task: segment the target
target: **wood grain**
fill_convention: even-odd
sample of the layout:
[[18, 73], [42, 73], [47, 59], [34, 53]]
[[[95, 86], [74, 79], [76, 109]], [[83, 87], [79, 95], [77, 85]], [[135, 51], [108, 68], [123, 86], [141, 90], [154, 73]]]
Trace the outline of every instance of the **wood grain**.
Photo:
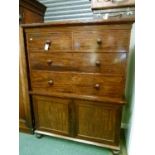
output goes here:
[[[50, 135], [58, 135], [58, 137], [65, 137], [79, 141], [86, 141], [92, 144], [97, 144], [109, 148], [119, 150], [120, 129], [121, 119], [122, 107], [126, 102], [124, 96], [126, 77], [126, 69], [129, 49], [130, 35], [133, 19], [114, 20], [97, 20], [61, 22], [56, 22], [41, 24], [23, 25], [25, 36], [26, 52], [28, 60], [30, 83], [29, 93], [33, 99], [33, 103], [35, 119], [35, 131]], [[45, 44], [50, 45], [49, 49], [45, 51], [44, 48]]]
[[119, 136], [120, 135], [116, 135], [116, 133], [120, 133], [120, 125], [121, 119], [117, 116], [120, 114], [121, 106], [112, 106], [106, 103], [102, 104], [89, 101], [76, 100], [75, 102], [76, 106], [77, 133], [77, 137], [80, 138], [88, 140], [91, 140], [99, 142], [103, 142], [107, 144], [118, 145], [118, 141], [117, 140]]
[[126, 65], [127, 53], [79, 53], [74, 52], [70, 53], [59, 53], [55, 52], [57, 53], [30, 53], [30, 65], [32, 70], [39, 70], [58, 71], [73, 71], [77, 72], [96, 73], [101, 73], [107, 75], [125, 75], [126, 71]]
[[98, 25], [102, 26], [101, 25], [105, 27], [109, 27], [109, 26], [114, 28], [117, 24], [118, 26], [123, 28], [124, 26], [129, 28], [134, 23], [135, 19], [133, 17], [129, 18], [131, 17], [127, 18], [125, 18], [119, 19], [115, 18], [111, 19], [110, 18], [106, 20], [100, 19], [96, 19], [80, 20], [63, 21], [55, 21], [46, 23], [42, 23], [26, 24], [22, 24], [22, 27], [27, 28], [27, 29], [29, 32], [28, 28], [33, 28], [34, 26], [36, 31], [37, 29], [38, 28], [47, 28], [51, 27], [53, 28], [65, 26], [65, 27], [72, 26], [83, 26], [83, 28], [86, 26], [94, 25]]
[[115, 104], [113, 105], [117, 104], [116, 105], [118, 104], [123, 105], [127, 104], [127, 102], [125, 98], [126, 97], [119, 98], [121, 97], [117, 98], [114, 98], [102, 96], [92, 96], [83, 94], [83, 95], [76, 94], [66, 93], [62, 93], [54, 92], [50, 93], [43, 91], [39, 91], [35, 90], [37, 91], [29, 91], [29, 94], [32, 95], [38, 95], [42, 96], [55, 97], [64, 98], [73, 99], [77, 99], [89, 101], [100, 102], [104, 102], [108, 103], [112, 105]]
[[19, 91], [19, 122], [20, 120], [19, 126], [21, 131], [27, 130], [26, 131], [32, 132], [32, 124], [31, 109], [30, 100], [28, 92], [28, 87], [27, 70], [26, 59], [25, 54], [25, 50], [23, 36], [23, 28], [20, 27], [19, 32], [20, 41], [20, 45], [19, 62], [19, 73], [20, 81], [19, 79], [20, 84]]
[[[96, 30], [92, 31], [87, 31], [73, 32], [73, 40], [74, 48], [76, 51], [79, 50], [90, 50], [96, 52], [107, 52], [110, 50], [108, 49], [113, 49], [113, 52], [128, 52], [129, 45], [130, 31], [126, 30], [109, 30], [99, 31]], [[101, 43], [96, 42], [98, 41], [99, 39]]]
[[46, 8], [44, 5], [35, 0], [36, 1], [28, 0], [19, 0], [19, 12], [21, 16], [20, 24], [21, 22], [22, 24], [29, 23], [36, 23], [43, 22], [44, 20], [44, 18], [43, 18]]
[[[19, 36], [20, 34], [19, 40], [20, 38], [19, 45], [20, 43], [19, 60], [19, 129], [21, 132], [32, 133], [33, 133], [33, 129], [32, 118], [33, 116], [31, 112], [32, 111], [31, 107], [29, 94], [28, 91], [28, 81], [27, 76], [28, 78], [27, 67], [26, 58], [27, 56], [25, 50], [26, 52], [26, 49], [24, 39], [24, 34], [23, 29], [20, 25], [19, 32]], [[19, 3], [19, 13], [21, 18], [20, 19], [20, 24], [30, 23], [43, 22], [43, 18], [46, 7], [38, 2], [39, 1], [25, 0], [20, 0]]]
[[[42, 33], [36, 33], [28, 34], [27, 39], [28, 50], [29, 48], [30, 50], [31, 51], [39, 51], [41, 50], [45, 52], [50, 52], [57, 50], [61, 50], [65, 51], [66, 50], [70, 50], [72, 49], [71, 34], [72, 33], [67, 33], [63, 32], [65, 33], [57, 32], [51, 32], [45, 33], [46, 32]], [[46, 51], [44, 49], [46, 42], [46, 41], [50, 41], [51, 42], [49, 48], [49, 49], [50, 50]]]
[[40, 96], [33, 96], [33, 103], [35, 111], [35, 118], [36, 122], [35, 126], [36, 128], [44, 131], [48, 131], [58, 133], [65, 135], [68, 135], [69, 133], [69, 104], [70, 100], [66, 99], [55, 98], [55, 97], [52, 98]]
[[[42, 92], [42, 91], [50, 93], [55, 92], [65, 93], [82, 94], [93, 96], [102, 96], [119, 97], [121, 98], [124, 94], [124, 79], [121, 77], [117, 77], [105, 76], [101, 74], [87, 73], [77, 73], [71, 72], [73, 73], [62, 72], [58, 72], [36, 71], [32, 71], [31, 76], [31, 82], [32, 90], [35, 91], [37, 90]], [[53, 84], [49, 84], [48, 82], [49, 80], [53, 80]], [[100, 85], [99, 88], [95, 88], [96, 83]]]

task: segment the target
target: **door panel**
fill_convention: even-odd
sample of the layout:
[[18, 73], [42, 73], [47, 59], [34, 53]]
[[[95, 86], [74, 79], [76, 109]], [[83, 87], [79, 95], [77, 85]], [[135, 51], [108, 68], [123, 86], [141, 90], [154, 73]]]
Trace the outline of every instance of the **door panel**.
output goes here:
[[69, 133], [69, 104], [70, 100], [57, 98], [53, 97], [34, 96], [33, 96], [33, 101], [35, 113], [36, 125], [36, 129], [57, 133], [65, 135], [68, 135]]
[[120, 128], [119, 128], [121, 120], [121, 110], [120, 106], [108, 105], [103, 103], [99, 103], [88, 101], [77, 100], [75, 101], [76, 109], [76, 120], [77, 126], [76, 130], [77, 134], [77, 137], [80, 138], [93, 141], [109, 144], [117, 145], [118, 141], [115, 140], [119, 139], [119, 136]]

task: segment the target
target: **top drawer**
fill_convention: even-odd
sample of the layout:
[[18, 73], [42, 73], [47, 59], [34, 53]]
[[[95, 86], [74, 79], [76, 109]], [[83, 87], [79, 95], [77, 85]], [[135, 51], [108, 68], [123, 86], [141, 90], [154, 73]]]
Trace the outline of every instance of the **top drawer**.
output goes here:
[[27, 34], [27, 43], [28, 49], [30, 49], [32, 51], [47, 51], [51, 52], [49, 51], [62, 50], [71, 50], [72, 48], [72, 42], [71, 33], [69, 32], [43, 32], [39, 33], [31, 33]]
[[31, 52], [83, 52], [128, 52], [129, 48], [130, 34], [130, 29], [125, 29], [124, 27], [120, 27], [120, 29], [113, 28], [109, 26], [102, 26], [98, 25], [100, 26], [92, 26], [80, 27], [82, 26], [74, 27], [65, 27], [64, 26], [63, 31], [59, 28], [53, 28], [51, 31], [50, 28], [39, 29], [35, 30], [36, 29], [31, 29], [28, 31], [26, 31], [27, 43], [27, 47], [30, 53]]
[[73, 41], [74, 49], [77, 51], [82, 50], [90, 52], [110, 52], [108, 51], [117, 52], [128, 52], [130, 36], [130, 31], [128, 30], [112, 30], [108, 29], [106, 30], [88, 31], [84, 31], [74, 32], [73, 35]]

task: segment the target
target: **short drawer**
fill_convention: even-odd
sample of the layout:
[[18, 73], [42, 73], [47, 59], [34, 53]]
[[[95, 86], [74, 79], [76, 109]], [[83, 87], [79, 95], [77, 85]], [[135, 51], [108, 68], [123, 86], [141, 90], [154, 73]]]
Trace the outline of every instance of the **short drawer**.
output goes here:
[[47, 93], [55, 92], [68, 93], [72, 93], [72, 84], [71, 79], [72, 81], [72, 75], [68, 73], [62, 72], [57, 72], [41, 71], [32, 71], [31, 76], [31, 82], [32, 90], [35, 91], [39, 91]]
[[30, 53], [30, 65], [32, 70], [43, 70], [62, 71], [71, 71], [82, 72], [95, 73], [99, 73], [115, 75], [124, 75], [125, 73], [126, 67], [126, 63], [127, 53], [80, 53], [77, 52], [73, 53], [47, 53]]
[[31, 77], [31, 81], [32, 91], [36, 91], [48, 93], [53, 93], [51, 92], [60, 93], [70, 93], [82, 95], [97, 96], [119, 97], [122, 97], [124, 93], [124, 78], [118, 76], [118, 77], [105, 76], [101, 74], [87, 73], [77, 73], [71, 72], [73, 73], [61, 72], [33, 71], [32, 70]]
[[41, 50], [41, 51], [48, 52], [54, 51], [57, 50], [71, 50], [72, 46], [72, 42], [71, 33], [67, 32], [42, 32], [40, 33], [28, 33], [27, 36], [27, 42], [28, 50], [32, 51], [33, 52], [37, 51], [37, 52]]
[[95, 73], [97, 74], [91, 73], [86, 73], [88, 74], [82, 73], [79, 74], [75, 73], [72, 77], [72, 85], [73, 93], [75, 93], [80, 95], [97, 96], [98, 96], [117, 97], [122, 97], [124, 94], [124, 80], [123, 78], [118, 76], [116, 77], [108, 76], [104, 76], [106, 75]]
[[130, 37], [130, 31], [128, 30], [104, 30], [102, 31], [84, 31], [74, 32], [73, 35], [73, 44], [74, 50], [78, 51], [82, 50], [86, 52], [112, 52], [110, 51], [117, 52], [128, 52], [129, 43]]

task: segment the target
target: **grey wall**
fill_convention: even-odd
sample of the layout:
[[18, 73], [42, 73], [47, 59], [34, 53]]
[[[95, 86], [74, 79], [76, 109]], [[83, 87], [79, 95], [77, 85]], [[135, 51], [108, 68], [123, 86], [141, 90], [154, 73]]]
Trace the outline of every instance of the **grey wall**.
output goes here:
[[39, 1], [47, 7], [47, 8], [44, 19], [45, 22], [64, 20], [77, 20], [88, 19], [92, 19], [93, 17], [93, 13], [91, 9], [91, 1], [89, 0], [37, 0]]

